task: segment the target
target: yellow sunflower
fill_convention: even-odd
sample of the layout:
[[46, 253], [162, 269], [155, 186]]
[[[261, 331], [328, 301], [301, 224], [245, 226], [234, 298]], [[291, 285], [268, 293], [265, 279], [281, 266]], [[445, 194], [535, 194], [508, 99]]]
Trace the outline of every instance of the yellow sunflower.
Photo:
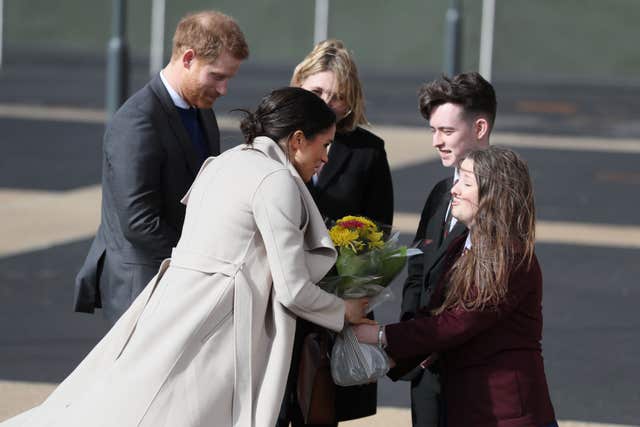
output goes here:
[[359, 235], [357, 230], [350, 230], [339, 225], [336, 225], [329, 230], [329, 234], [335, 246], [344, 247], [349, 246], [353, 248], [354, 242], [358, 240]]

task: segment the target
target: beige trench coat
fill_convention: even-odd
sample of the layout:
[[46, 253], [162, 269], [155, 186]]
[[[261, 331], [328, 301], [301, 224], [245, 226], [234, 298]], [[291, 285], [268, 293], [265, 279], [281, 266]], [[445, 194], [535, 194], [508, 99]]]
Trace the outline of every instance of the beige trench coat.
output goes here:
[[288, 373], [297, 315], [337, 332], [343, 328], [344, 306], [340, 299], [321, 290], [315, 285], [333, 265], [336, 254], [321, 217], [303, 182], [282, 151], [272, 140], [261, 136], [255, 140], [252, 148], [240, 146], [206, 162], [184, 200], [187, 210], [182, 236], [170, 260], [165, 260], [158, 274], [118, 322], [77, 368], [42, 405], [2, 424], [2, 427], [17, 426], [93, 427], [274, 426], [278, 414]]

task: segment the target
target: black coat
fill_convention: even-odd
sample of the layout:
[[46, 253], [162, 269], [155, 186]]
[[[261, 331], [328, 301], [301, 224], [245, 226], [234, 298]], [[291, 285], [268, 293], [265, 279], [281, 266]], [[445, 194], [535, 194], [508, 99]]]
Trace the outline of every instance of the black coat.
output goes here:
[[322, 215], [333, 220], [337, 220], [346, 215], [361, 215], [388, 226], [392, 225], [393, 215], [393, 189], [390, 170], [384, 146], [384, 141], [369, 131], [358, 127], [354, 131], [347, 133], [336, 133], [335, 139], [329, 151], [329, 162], [322, 168], [316, 185], [309, 184], [310, 191]]
[[[384, 146], [384, 141], [369, 131], [358, 127], [351, 133], [337, 133], [329, 152], [329, 160], [321, 171], [316, 186], [309, 184], [311, 193], [323, 216], [335, 220], [347, 215], [362, 215], [391, 228], [393, 217], [393, 189], [390, 170]], [[377, 403], [377, 383], [361, 386], [337, 387], [336, 406], [337, 417], [341, 421], [359, 418], [375, 414]]]
[[[115, 113], [106, 130], [103, 144], [102, 198], [101, 223], [83, 266], [76, 277], [74, 306], [76, 311], [93, 312], [95, 308], [103, 308], [106, 316], [112, 323], [125, 311], [157, 271], [162, 260], [169, 257], [180, 236], [185, 214], [185, 206], [179, 202], [191, 185], [202, 163], [198, 156], [176, 108], [158, 74], [151, 81], [135, 94]], [[220, 151], [219, 131], [213, 109], [198, 110], [199, 119], [211, 154], [218, 155]]]
[[[329, 160], [323, 168], [315, 185], [311, 181], [307, 185], [322, 215], [327, 219], [336, 220], [347, 215], [362, 215], [390, 227], [393, 219], [393, 190], [389, 165], [384, 147], [384, 141], [372, 133], [361, 128], [357, 128], [351, 133], [337, 133], [329, 153]], [[347, 387], [337, 387], [335, 408], [338, 421], [344, 421], [369, 416], [376, 413], [377, 401], [377, 383], [367, 385]], [[285, 397], [277, 426], [288, 426], [290, 420], [295, 425], [301, 425], [296, 395], [297, 372], [302, 342], [306, 333], [318, 327], [298, 319], [290, 372]]]
[[[408, 265], [408, 275], [403, 288], [403, 294], [401, 314], [401, 320], [407, 320], [415, 317], [421, 308], [428, 306], [433, 292], [446, 270], [444, 261], [448, 246], [457, 239], [466, 234], [467, 230], [464, 224], [458, 221], [445, 238], [444, 233], [446, 215], [450, 197], [450, 190], [454, 181], [452, 177], [440, 181], [435, 185], [428, 197], [422, 212], [420, 221], [413, 244], [423, 250], [423, 254], [409, 258]], [[439, 419], [439, 378], [428, 371], [414, 370], [411, 390], [412, 420], [415, 426], [430, 426]], [[392, 378], [397, 379], [393, 369], [389, 374]], [[422, 360], [416, 360], [414, 367]]]
[[433, 289], [434, 281], [430, 279], [429, 274], [436, 263], [442, 256], [451, 242], [466, 232], [466, 227], [459, 221], [445, 238], [444, 233], [445, 219], [450, 198], [450, 191], [453, 184], [453, 177], [439, 181], [431, 191], [423, 208], [419, 225], [414, 240], [414, 246], [423, 250], [423, 255], [411, 257], [408, 262], [408, 275], [403, 288], [403, 294], [401, 320], [405, 320], [413, 317], [419, 308], [427, 305], [429, 294]]

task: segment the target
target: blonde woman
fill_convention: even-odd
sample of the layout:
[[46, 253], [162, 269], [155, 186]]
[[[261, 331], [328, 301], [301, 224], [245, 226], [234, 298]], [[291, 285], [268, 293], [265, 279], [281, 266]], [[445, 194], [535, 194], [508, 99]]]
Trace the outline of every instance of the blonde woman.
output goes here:
[[[362, 215], [374, 220], [387, 228], [391, 227], [393, 216], [393, 190], [390, 171], [383, 140], [361, 126], [368, 124], [365, 114], [364, 96], [356, 65], [351, 54], [340, 40], [326, 40], [316, 45], [310, 53], [296, 66], [290, 84], [311, 91], [323, 99], [336, 115], [337, 121], [335, 138], [330, 148], [327, 163], [312, 179], [308, 187], [322, 215], [329, 220], [335, 220], [347, 215]], [[290, 421], [294, 426], [311, 425], [336, 426], [337, 422], [368, 416], [376, 413], [377, 384], [351, 387], [336, 387], [335, 408], [336, 422], [329, 424], [305, 424], [300, 414], [296, 393], [298, 354], [302, 339], [311, 328], [305, 321], [299, 321], [296, 333], [296, 343], [287, 394], [280, 416], [278, 426], [288, 426]]]
[[347, 215], [363, 215], [389, 227], [393, 221], [393, 190], [390, 171], [383, 140], [361, 126], [368, 124], [365, 114], [364, 96], [356, 65], [350, 53], [344, 46], [342, 42], [337, 40], [327, 40], [318, 44], [301, 63], [296, 66], [291, 81], [291, 85], [306, 89], [321, 97], [336, 114], [337, 120], [335, 140], [330, 149], [328, 162], [313, 179], [311, 191], [321, 213], [326, 217], [335, 220]]
[[438, 263], [444, 271], [426, 310], [414, 319], [384, 326], [356, 326], [356, 334], [361, 342], [381, 345], [397, 364], [389, 376], [396, 378], [419, 364], [428, 365], [439, 352], [441, 381], [445, 399], [446, 425], [450, 427], [484, 426], [511, 427], [546, 427], [557, 426], [548, 390], [541, 350], [542, 328], [542, 275], [534, 250], [535, 218], [534, 197], [527, 166], [513, 151], [496, 146], [483, 150], [471, 152], [461, 164], [460, 178], [451, 190], [453, 216], [466, 225], [470, 232], [455, 240]]

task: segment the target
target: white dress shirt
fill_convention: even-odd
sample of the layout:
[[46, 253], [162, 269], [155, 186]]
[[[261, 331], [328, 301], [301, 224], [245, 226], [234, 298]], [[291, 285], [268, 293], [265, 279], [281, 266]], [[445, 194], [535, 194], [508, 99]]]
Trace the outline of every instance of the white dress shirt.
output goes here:
[[[459, 179], [459, 171], [457, 167], [454, 170], [453, 186], [454, 185], [455, 185]], [[454, 227], [458, 220], [454, 217], [452, 217], [450, 223], [449, 230], [446, 232], [450, 232]], [[450, 199], [447, 210], [445, 216], [445, 220], [448, 216], [451, 208], [451, 204], [452, 200]]]
[[185, 109], [190, 109], [191, 107], [178, 93], [169, 83], [164, 76], [162, 71], [160, 71], [160, 77], [163, 84], [167, 90], [175, 106]]

